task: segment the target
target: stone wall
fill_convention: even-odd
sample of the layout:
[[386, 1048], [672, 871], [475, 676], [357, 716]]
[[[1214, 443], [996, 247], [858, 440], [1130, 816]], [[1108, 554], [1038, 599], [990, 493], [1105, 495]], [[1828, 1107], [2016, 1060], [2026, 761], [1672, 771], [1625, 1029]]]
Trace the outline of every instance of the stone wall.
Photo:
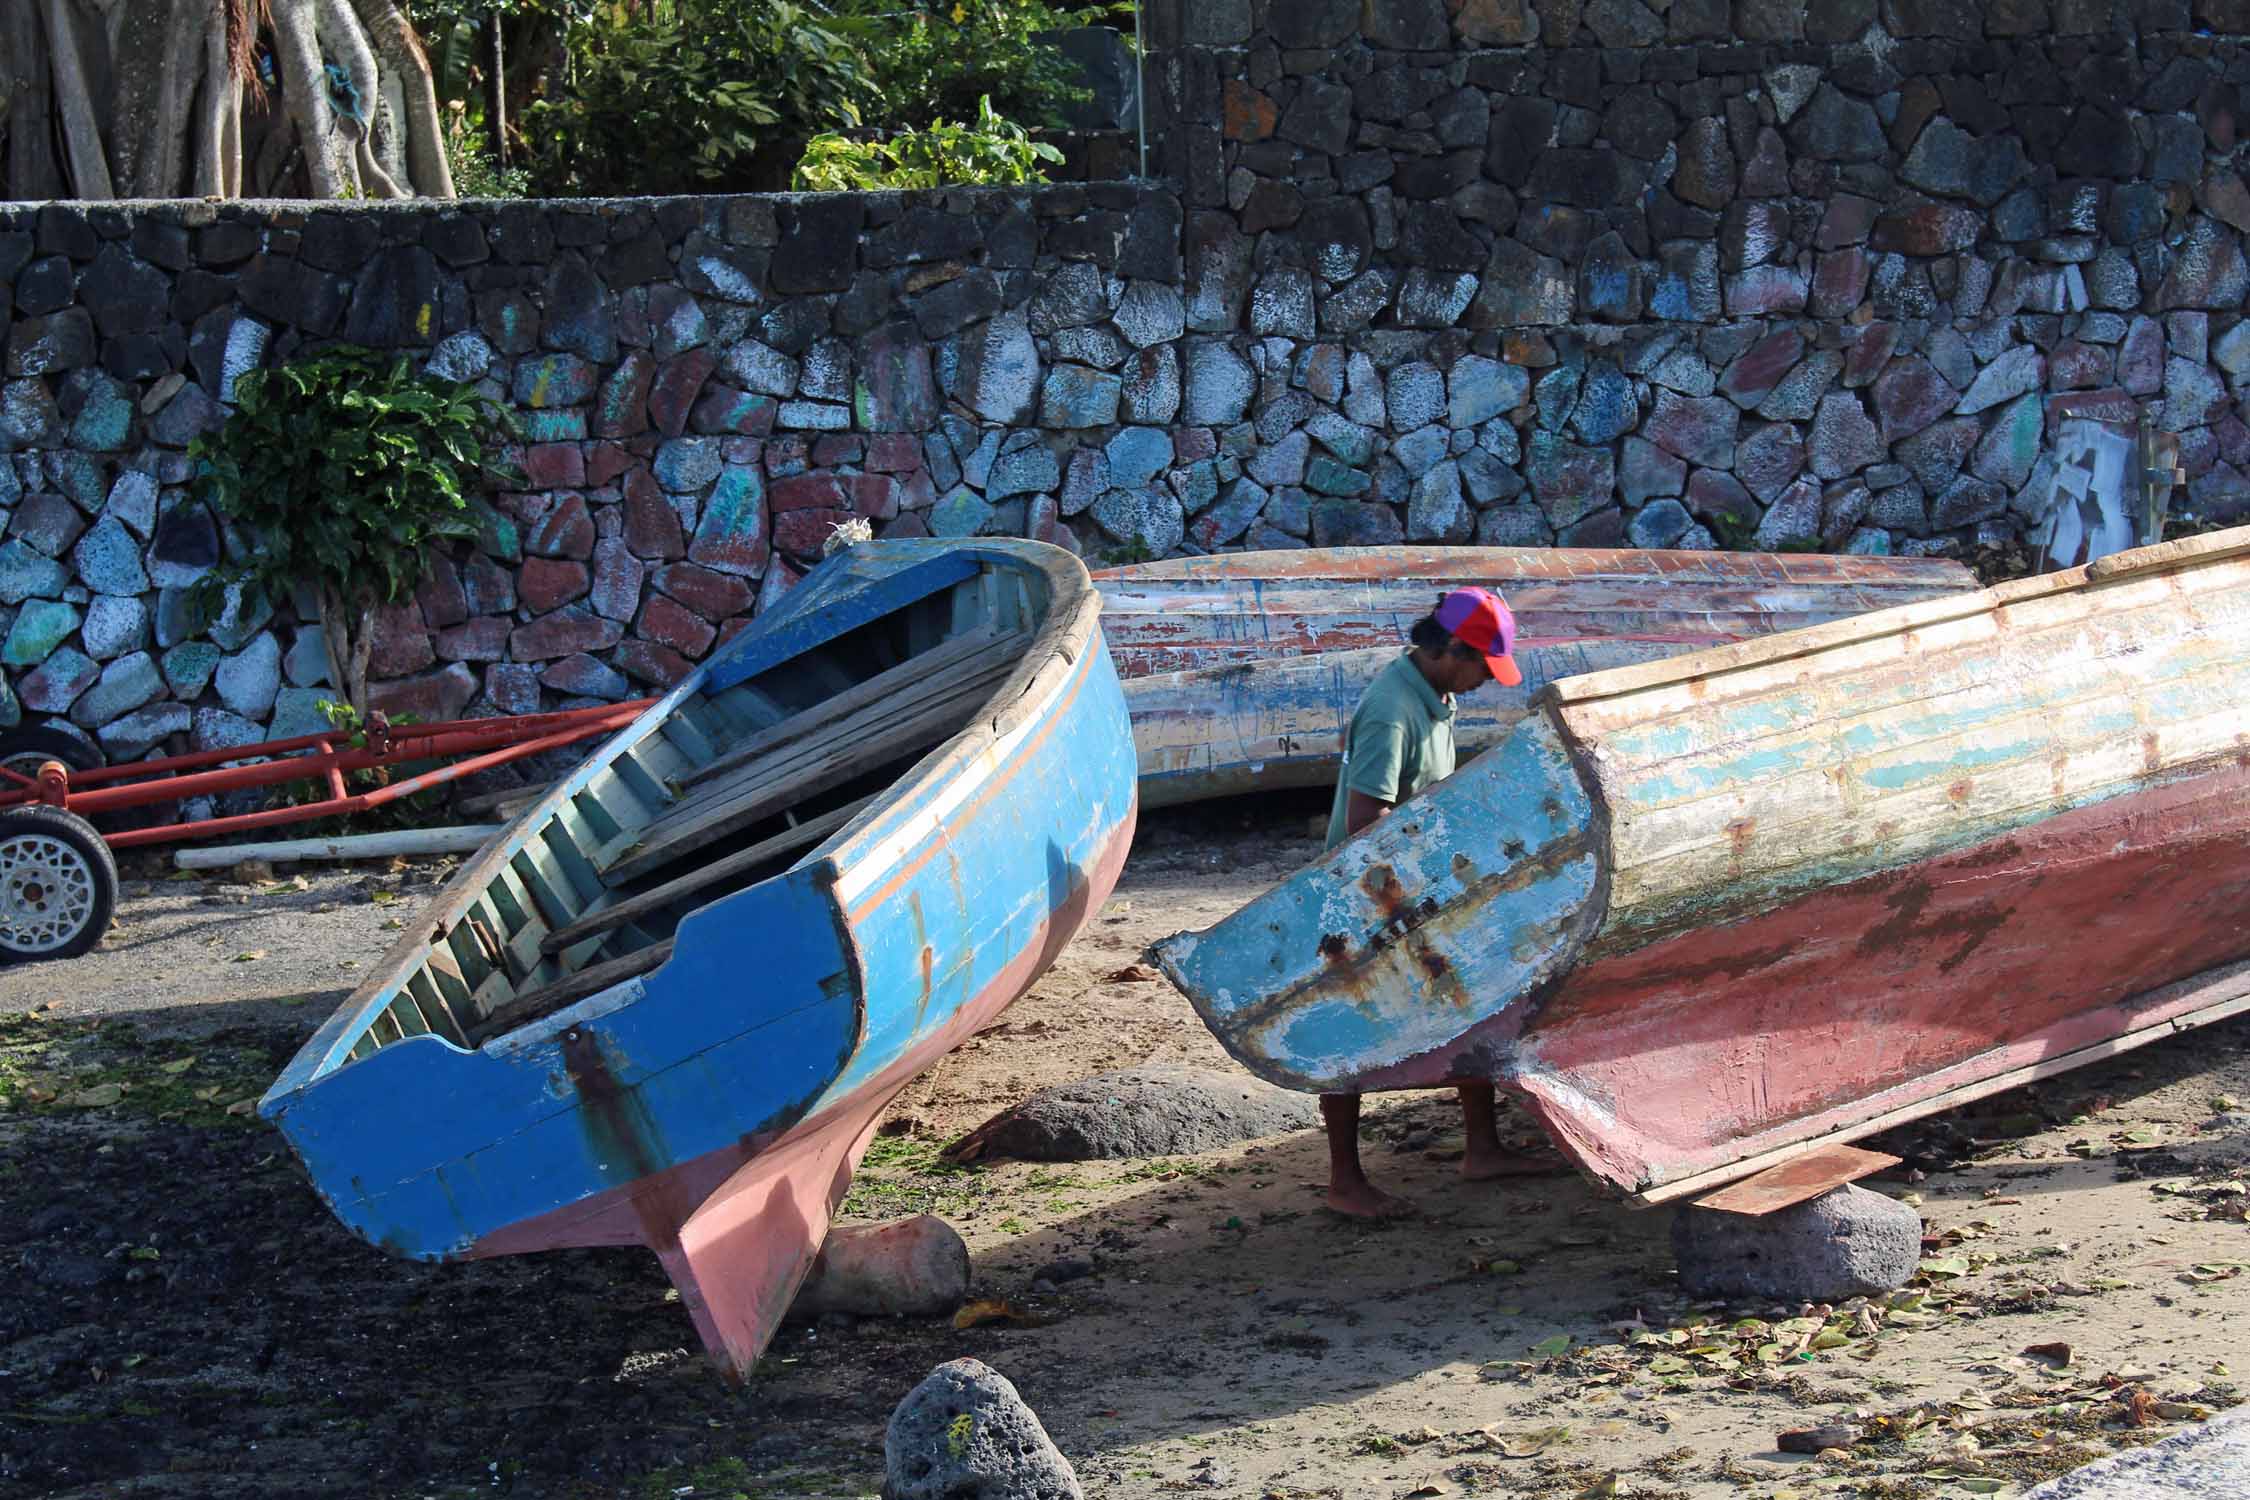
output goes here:
[[512, 403], [527, 422], [526, 490], [494, 495], [495, 524], [381, 623], [381, 702], [428, 715], [522, 710], [637, 694], [672, 682], [810, 565], [832, 525], [858, 515], [886, 534], [1032, 534], [1099, 556], [1392, 541], [1798, 547], [1932, 553], [2020, 535], [2044, 506], [2043, 446], [2062, 414], [2150, 415], [2181, 437], [2192, 508], [2223, 517], [2245, 509], [2250, 201], [2235, 161], [2250, 5], [2070, 0], [1735, 0], [1159, 0], [1148, 84], [1161, 181], [910, 195], [335, 207], [296, 204], [0, 205], [0, 513], [0, 720], [73, 723], [117, 757], [305, 730], [322, 696], [319, 644], [287, 604], [191, 631], [182, 592], [229, 544], [191, 493], [185, 445], [217, 422], [241, 372], [336, 339], [405, 350]]

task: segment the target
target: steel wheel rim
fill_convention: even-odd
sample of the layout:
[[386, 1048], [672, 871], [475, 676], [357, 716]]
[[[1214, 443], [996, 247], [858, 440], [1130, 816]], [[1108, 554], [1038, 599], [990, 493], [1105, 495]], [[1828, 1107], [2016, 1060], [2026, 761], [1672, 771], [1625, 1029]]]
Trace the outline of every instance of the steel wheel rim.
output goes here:
[[44, 833], [23, 833], [0, 838], [0, 936], [14, 952], [49, 953], [68, 945], [92, 921], [96, 887], [94, 873], [84, 853], [62, 840]]

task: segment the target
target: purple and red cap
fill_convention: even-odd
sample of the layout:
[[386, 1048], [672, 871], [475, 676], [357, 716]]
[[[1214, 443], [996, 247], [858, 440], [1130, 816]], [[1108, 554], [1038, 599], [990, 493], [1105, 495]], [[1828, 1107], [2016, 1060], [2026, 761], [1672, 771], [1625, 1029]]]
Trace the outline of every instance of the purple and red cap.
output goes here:
[[1434, 612], [1437, 622], [1459, 641], [1483, 654], [1495, 682], [1510, 686], [1521, 684], [1523, 675], [1511, 656], [1516, 636], [1516, 624], [1511, 611], [1496, 593], [1477, 587], [1467, 587], [1444, 594]]

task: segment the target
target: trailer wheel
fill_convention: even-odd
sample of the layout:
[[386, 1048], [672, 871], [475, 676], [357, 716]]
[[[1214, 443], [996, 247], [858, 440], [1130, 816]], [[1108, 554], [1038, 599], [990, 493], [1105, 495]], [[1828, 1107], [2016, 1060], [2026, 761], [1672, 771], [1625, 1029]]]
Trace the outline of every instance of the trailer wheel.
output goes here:
[[91, 771], [104, 765], [101, 757], [83, 741], [64, 731], [42, 726], [35, 726], [0, 735], [0, 765], [27, 777], [36, 776], [39, 765], [48, 760], [60, 761], [73, 772]]
[[24, 960], [74, 957], [89, 951], [109, 929], [115, 906], [119, 880], [111, 851], [89, 823], [75, 814], [48, 806], [19, 806], [0, 810], [0, 957]]

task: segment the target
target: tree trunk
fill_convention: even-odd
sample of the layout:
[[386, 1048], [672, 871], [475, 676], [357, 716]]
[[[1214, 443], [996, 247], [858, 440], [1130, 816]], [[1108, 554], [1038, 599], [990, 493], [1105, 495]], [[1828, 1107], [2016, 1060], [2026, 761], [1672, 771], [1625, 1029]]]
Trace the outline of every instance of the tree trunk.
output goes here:
[[363, 721], [368, 713], [368, 675], [372, 653], [373, 613], [364, 603], [346, 600], [330, 586], [323, 584], [317, 590], [323, 639], [330, 682]]
[[445, 150], [444, 136], [428, 62], [408, 20], [391, 0], [350, 0], [376, 54], [388, 74], [398, 80], [404, 91], [406, 108], [405, 137], [408, 170], [414, 194], [452, 199], [456, 195]]
[[80, 30], [72, 0], [47, 0], [46, 16], [56, 100], [63, 125], [65, 156], [69, 179], [77, 198], [107, 199], [115, 196], [107, 155], [93, 107], [90, 74], [85, 54], [86, 39]]
[[52, 146], [50, 62], [40, 18], [32, 5], [17, 3], [0, 6], [0, 66], [9, 73], [11, 98], [8, 107], [7, 154], [0, 164], [11, 197], [41, 201], [60, 196], [64, 186]]

